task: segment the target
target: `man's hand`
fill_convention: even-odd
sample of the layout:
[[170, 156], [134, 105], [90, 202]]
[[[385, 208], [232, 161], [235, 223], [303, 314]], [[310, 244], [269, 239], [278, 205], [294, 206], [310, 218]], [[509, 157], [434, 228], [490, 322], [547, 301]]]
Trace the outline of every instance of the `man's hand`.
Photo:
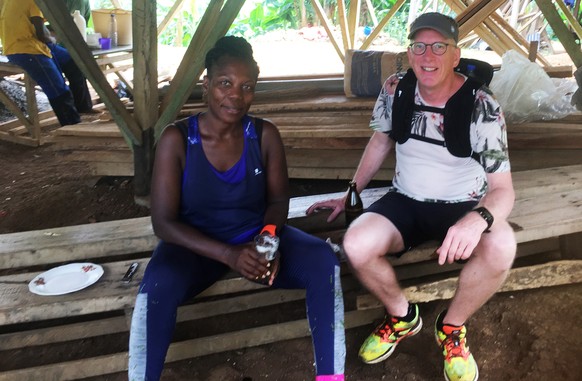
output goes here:
[[470, 212], [462, 218], [455, 224], [449, 228], [443, 243], [435, 252], [439, 255], [438, 262], [442, 266], [446, 261], [450, 264], [457, 260], [465, 260], [469, 258], [478, 244], [484, 231], [487, 227], [487, 223], [478, 213]]
[[339, 198], [337, 199], [331, 199], [315, 203], [309, 207], [306, 211], [306, 215], [309, 215], [313, 213], [316, 213], [322, 210], [333, 210], [328, 217], [327, 220], [328, 223], [334, 221], [340, 213], [344, 211], [345, 205], [345, 198]]

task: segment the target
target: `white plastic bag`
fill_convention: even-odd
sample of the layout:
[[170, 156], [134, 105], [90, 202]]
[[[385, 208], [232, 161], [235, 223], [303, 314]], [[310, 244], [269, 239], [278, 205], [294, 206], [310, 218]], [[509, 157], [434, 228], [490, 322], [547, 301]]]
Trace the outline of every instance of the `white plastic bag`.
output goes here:
[[575, 81], [568, 79], [551, 79], [542, 68], [514, 50], [510, 50], [503, 55], [501, 69], [495, 73], [490, 85], [490, 88], [499, 102], [504, 112], [506, 121], [516, 123], [539, 120], [549, 120], [562, 118], [571, 113], [575, 112], [576, 108], [570, 104], [572, 95], [578, 87]]

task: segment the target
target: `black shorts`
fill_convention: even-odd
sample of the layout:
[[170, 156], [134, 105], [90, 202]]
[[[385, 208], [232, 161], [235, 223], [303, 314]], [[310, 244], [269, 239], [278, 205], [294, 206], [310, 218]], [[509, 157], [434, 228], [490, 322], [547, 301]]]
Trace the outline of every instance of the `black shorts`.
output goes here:
[[446, 203], [424, 202], [415, 200], [395, 191], [389, 191], [388, 193], [368, 207], [365, 212], [372, 212], [377, 213], [385, 217], [392, 222], [401, 234], [404, 241], [405, 251], [424, 242], [432, 240], [436, 240], [442, 242], [450, 226], [454, 224], [469, 211], [477, 205], [478, 201], [471, 201], [456, 203]]

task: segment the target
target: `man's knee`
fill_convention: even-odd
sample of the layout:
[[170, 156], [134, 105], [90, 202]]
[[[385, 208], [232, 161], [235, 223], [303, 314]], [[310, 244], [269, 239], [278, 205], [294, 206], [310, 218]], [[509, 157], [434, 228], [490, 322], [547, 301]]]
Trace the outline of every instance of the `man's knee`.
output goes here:
[[379, 221], [374, 219], [379, 217], [364, 215], [354, 222], [346, 232], [343, 239], [343, 246], [346, 256], [353, 267], [357, 268], [365, 265], [374, 259], [385, 256], [390, 250], [393, 240], [390, 227], [393, 226], [386, 220]]
[[488, 237], [482, 241], [480, 250], [481, 254], [488, 262], [491, 266], [497, 268], [501, 271], [505, 271], [511, 267], [515, 258], [517, 247], [515, 236], [509, 224], [505, 223], [506, 226], [488, 233]]

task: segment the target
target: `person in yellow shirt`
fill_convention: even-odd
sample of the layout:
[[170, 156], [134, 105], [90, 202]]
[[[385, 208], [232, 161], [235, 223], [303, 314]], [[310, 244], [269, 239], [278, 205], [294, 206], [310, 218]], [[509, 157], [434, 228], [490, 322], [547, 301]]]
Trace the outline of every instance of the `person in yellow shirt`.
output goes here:
[[[0, 0], [0, 36], [3, 46], [3, 53], [11, 63], [22, 67], [27, 73], [44, 91], [61, 125], [67, 125], [79, 123], [80, 119], [79, 113], [91, 113], [93, 107], [85, 76], [77, 66], [66, 49], [58, 45], [44, 24], [44, 17], [34, 0]], [[69, 86], [65, 81], [63, 74], [68, 78]]]

